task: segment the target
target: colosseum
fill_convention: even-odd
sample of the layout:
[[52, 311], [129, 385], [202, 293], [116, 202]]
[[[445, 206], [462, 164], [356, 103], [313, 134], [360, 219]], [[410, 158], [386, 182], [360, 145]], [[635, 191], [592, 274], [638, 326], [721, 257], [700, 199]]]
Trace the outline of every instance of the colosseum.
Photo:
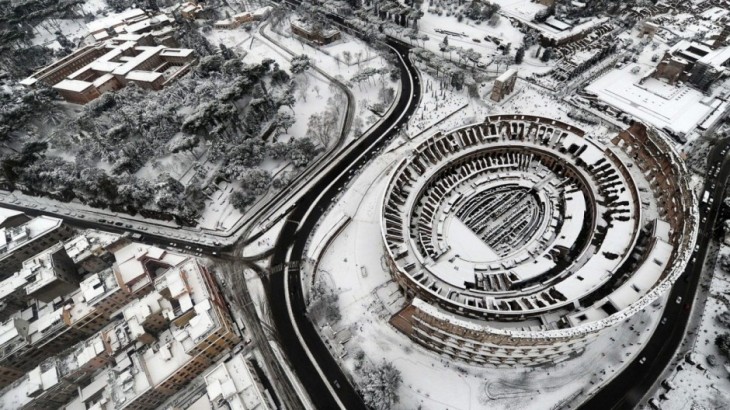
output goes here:
[[574, 126], [547, 118], [522, 115], [489, 116], [485, 122], [434, 135], [422, 143], [398, 164], [388, 184], [383, 201], [381, 227], [389, 268], [409, 303], [390, 319], [391, 324], [422, 346], [455, 359], [498, 366], [532, 365], [560, 361], [584, 351], [587, 343], [660, 297], [683, 272], [694, 246], [697, 227], [697, 203], [688, 185], [687, 173], [675, 150], [660, 135], [638, 123], [619, 133], [604, 146]]

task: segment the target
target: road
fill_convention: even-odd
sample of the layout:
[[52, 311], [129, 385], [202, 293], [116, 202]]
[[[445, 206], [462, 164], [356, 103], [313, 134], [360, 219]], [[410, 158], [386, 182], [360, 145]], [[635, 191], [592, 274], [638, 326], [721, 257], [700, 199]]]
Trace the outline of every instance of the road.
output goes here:
[[[723, 155], [721, 151], [730, 145], [730, 140], [724, 140], [713, 148], [708, 159], [708, 168], [716, 165], [721, 167], [716, 179], [708, 176], [704, 189], [710, 191], [713, 202], [709, 205], [704, 203], [700, 204], [700, 224], [696, 251], [685, 271], [672, 288], [662, 316], [667, 318], [666, 324], [660, 324], [643, 349], [623, 371], [591, 398], [582, 404], [580, 408], [585, 410], [608, 409], [634, 409], [652, 388], [674, 356], [680, 349], [693, 308], [692, 303], [697, 291], [709, 243], [718, 223], [717, 219], [725, 194], [726, 185], [730, 176], [730, 156]], [[681, 297], [681, 301], [677, 304], [677, 297]], [[645, 363], [641, 363], [642, 358], [646, 358]]]
[[[313, 325], [306, 316], [298, 262], [303, 259], [306, 242], [326, 208], [342, 190], [351, 174], [375, 155], [397, 134], [397, 129], [405, 124], [415, 110], [420, 99], [420, 88], [418, 74], [408, 59], [408, 51], [410, 47], [399, 41], [390, 38], [388, 45], [398, 53], [402, 80], [401, 94], [392, 113], [370, 133], [359, 140], [356, 148], [337, 160], [336, 165], [318, 180], [302, 197], [289, 215], [278, 237], [270, 264], [270, 273], [267, 289], [273, 319], [277, 328], [282, 347], [293, 368], [300, 378], [316, 408], [321, 409], [345, 408], [350, 409], [365, 409], [364, 403], [327, 349]], [[306, 345], [302, 344], [298, 332]]]
[[[241, 311], [246, 324], [246, 328], [264, 360], [264, 364], [272, 378], [271, 382], [276, 384], [276, 389], [272, 391], [272, 395], [278, 392], [282, 395], [283, 402], [289, 404], [301, 402], [297, 393], [289, 381], [286, 373], [277, 359], [269, 343], [269, 339], [254, 306], [254, 302], [249, 291], [247, 282], [244, 275], [244, 264], [240, 262], [223, 261], [219, 260], [218, 265], [226, 279], [226, 283], [222, 286], [222, 290]], [[286, 405], [279, 408], [286, 408]]]

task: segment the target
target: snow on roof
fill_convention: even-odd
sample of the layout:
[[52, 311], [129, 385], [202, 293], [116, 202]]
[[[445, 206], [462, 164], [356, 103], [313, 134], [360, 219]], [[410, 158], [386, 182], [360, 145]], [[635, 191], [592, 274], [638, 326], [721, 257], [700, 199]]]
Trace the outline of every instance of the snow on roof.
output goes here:
[[91, 63], [88, 67], [93, 70], [102, 72], [107, 73], [111, 72], [118, 67], [122, 65], [122, 63], [110, 61], [102, 59], [100, 59]]
[[549, 25], [549, 26], [554, 28], [559, 31], [563, 31], [568, 29], [572, 27], [572, 25], [571, 25], [560, 20], [559, 20], [553, 16], [550, 16], [545, 22], [545, 24]]
[[723, 8], [715, 6], [708, 9], [701, 13], [701, 17], [712, 21], [716, 21], [728, 15], [729, 11]]
[[132, 330], [133, 338], [139, 336], [132, 327], [138, 325], [143, 333], [146, 332], [141, 327], [147, 318], [153, 314], [161, 313], [163, 310], [163, 306], [169, 309], [170, 305], [158, 292], [152, 292], [126, 306], [123, 311], [124, 318], [130, 325], [130, 329]]
[[13, 318], [5, 322], [0, 325], [0, 346], [3, 346], [10, 341], [27, 333], [27, 321]]
[[127, 80], [144, 82], [148, 82], [150, 83], [155, 81], [160, 78], [164, 78], [162, 73], [155, 72], [134, 70], [125, 76]]
[[108, 32], [104, 30], [105, 31], [101, 31], [92, 34], [94, 40], [98, 41], [102, 41], [107, 39], [111, 37], [109, 33]]
[[[707, 130], [711, 128], [717, 124], [725, 115], [730, 109], [730, 102], [724, 101], [715, 108], [715, 109], [698, 127], [703, 130]], [[717, 100], [718, 102], [721, 100]]]
[[74, 80], [69, 79], [65, 79], [53, 86], [52, 88], [57, 90], [77, 92], [82, 92], [92, 87], [93, 85], [92, 83], [84, 81]]
[[76, 360], [77, 365], [80, 367], [84, 365], [97, 357], [101, 354], [106, 351], [102, 334], [98, 333], [90, 339], [82, 343], [74, 352], [73, 356]]
[[602, 18], [592, 19], [586, 22], [568, 29], [562, 28], [564, 26], [558, 26], [561, 28], [556, 28], [546, 24], [546, 23], [539, 25], [543, 32], [543, 36], [550, 39], [559, 40], [591, 29], [609, 21], [609, 17], [600, 17]]
[[49, 312], [49, 310], [43, 314], [39, 313], [38, 318], [34, 321], [29, 323], [29, 335], [31, 335], [33, 342], [35, 342], [43, 338], [42, 333], [56, 324], [63, 321], [63, 307]]
[[25, 214], [23, 212], [6, 208], [0, 207], [0, 224], [4, 223], [6, 220], [15, 216], [21, 215]]
[[730, 47], [724, 47], [711, 51], [699, 59], [698, 62], [709, 65], [719, 70], [723, 70], [725, 65], [730, 59]]
[[32, 77], [29, 77], [24, 79], [19, 82], [20, 84], [26, 86], [30, 86], [36, 83], [37, 81], [36, 79]]
[[160, 56], [179, 57], [187, 57], [193, 54], [193, 50], [191, 49], [169, 48], [165, 48], [160, 51]]
[[121, 33], [115, 37], [115, 40], [124, 41], [128, 41], [137, 42], [143, 38], [149, 35], [149, 34], [124, 33]]
[[0, 229], [0, 259], [4, 258], [15, 249], [20, 247], [31, 241], [36, 239], [61, 226], [62, 222], [61, 219], [45, 216], [41, 216], [34, 218], [18, 227]]
[[48, 249], [42, 253], [37, 255], [31, 259], [24, 261], [22, 270], [23, 274], [26, 278], [34, 277], [34, 280], [30, 280], [25, 287], [26, 294], [31, 295], [35, 292], [58, 279], [57, 273], [52, 261], [53, 254], [62, 249], [60, 243]]
[[505, 82], [510, 79], [511, 76], [516, 75], [517, 71], [515, 68], [510, 68], [501, 74], [496, 80], [497, 81], [501, 82]]
[[158, 54], [161, 50], [165, 49], [165, 46], [145, 47], [135, 47], [143, 52], [133, 57], [125, 63], [115, 69], [112, 73], [116, 75], [120, 75], [125, 76], [131, 71], [136, 69], [154, 55]]
[[258, 408], [268, 408], [267, 402], [260, 390], [249, 367], [248, 367], [242, 354], [238, 354], [226, 362], [221, 363], [208, 372], [204, 377], [206, 384], [207, 397], [213, 402], [217, 402], [222, 399], [226, 401], [231, 409], [240, 410], [248, 410]]
[[703, 57], [712, 52], [712, 49], [703, 44], [695, 42], [691, 42], [686, 40], [682, 40], [676, 44], [670, 49], [670, 53], [682, 57], [686, 58], [687, 60], [696, 61]]
[[673, 86], [653, 78], [647, 78], [643, 84], [638, 84], [639, 75], [632, 74], [631, 70], [636, 64], [630, 64], [619, 69], [613, 69], [590, 84], [586, 90], [597, 95], [600, 100], [649, 124], [661, 129], [666, 128], [678, 133], [689, 133], [709, 114], [712, 108], [702, 103], [705, 96], [700, 92], [685, 86]]
[[144, 15], [144, 11], [140, 9], [129, 9], [122, 12], [110, 15], [106, 17], [87, 23], [87, 27], [90, 33], [94, 33], [98, 31], [106, 29], [116, 25], [123, 24], [125, 20]]
[[131, 259], [118, 264], [118, 271], [122, 279], [123, 283], [130, 283], [135, 279], [141, 276], [145, 275], [146, 272], [143, 264], [137, 260]]

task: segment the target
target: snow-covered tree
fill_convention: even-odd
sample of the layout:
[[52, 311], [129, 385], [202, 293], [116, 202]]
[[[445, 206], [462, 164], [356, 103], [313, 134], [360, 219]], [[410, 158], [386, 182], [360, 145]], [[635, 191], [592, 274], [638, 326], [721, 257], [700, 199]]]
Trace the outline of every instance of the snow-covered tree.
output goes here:
[[362, 382], [360, 383], [362, 395], [366, 405], [375, 410], [389, 410], [399, 401], [398, 390], [402, 381], [402, 377], [400, 371], [391, 363], [384, 360], [381, 364], [376, 366], [370, 365], [363, 366]]

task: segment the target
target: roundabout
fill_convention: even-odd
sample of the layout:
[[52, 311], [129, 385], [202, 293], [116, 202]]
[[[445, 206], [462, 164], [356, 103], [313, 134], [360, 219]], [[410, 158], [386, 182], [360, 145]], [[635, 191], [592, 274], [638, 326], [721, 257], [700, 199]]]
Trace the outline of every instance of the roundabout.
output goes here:
[[499, 365], [538, 364], [582, 351], [587, 341], [658, 298], [684, 269], [696, 235], [696, 202], [689, 189], [682, 164], [671, 147], [657, 135], [638, 124], [613, 138], [610, 146], [602, 144], [571, 125], [541, 117], [515, 115], [488, 117], [484, 122], [430, 137], [407, 155], [395, 168], [384, 196], [381, 218], [382, 237], [391, 274], [410, 303], [390, 320], [394, 326], [425, 347], [468, 361]]

